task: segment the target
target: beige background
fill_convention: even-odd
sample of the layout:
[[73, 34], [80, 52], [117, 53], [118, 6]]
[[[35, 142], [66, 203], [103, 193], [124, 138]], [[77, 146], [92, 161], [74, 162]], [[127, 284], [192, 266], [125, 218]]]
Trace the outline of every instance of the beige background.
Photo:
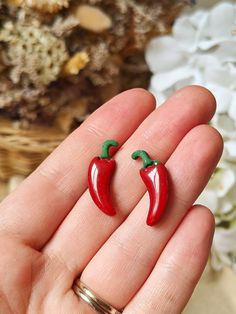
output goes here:
[[236, 314], [236, 274], [229, 269], [225, 269], [220, 272], [215, 272], [209, 267], [207, 267], [194, 293], [183, 314]]

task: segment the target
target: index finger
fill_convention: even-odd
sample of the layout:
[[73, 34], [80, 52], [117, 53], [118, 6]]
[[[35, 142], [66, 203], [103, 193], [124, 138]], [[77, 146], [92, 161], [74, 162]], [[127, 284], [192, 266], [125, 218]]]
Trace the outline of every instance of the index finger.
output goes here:
[[0, 229], [11, 234], [15, 234], [32, 247], [39, 248], [48, 240], [71, 209], [80, 196], [86, 188], [87, 172], [88, 163], [92, 157], [98, 154], [102, 142], [108, 138], [115, 138], [121, 145], [131, 135], [138, 126], [149, 114], [155, 107], [155, 101], [153, 96], [149, 93], [141, 89], [133, 89], [118, 95], [101, 107], [94, 113], [76, 130], [46, 159], [33, 174], [28, 177], [18, 189], [1, 203]]

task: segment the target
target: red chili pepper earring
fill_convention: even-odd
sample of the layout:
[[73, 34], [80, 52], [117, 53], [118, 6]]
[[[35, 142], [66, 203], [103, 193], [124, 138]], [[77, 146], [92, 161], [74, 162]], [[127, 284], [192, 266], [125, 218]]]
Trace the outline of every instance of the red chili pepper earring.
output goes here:
[[112, 146], [118, 146], [117, 142], [113, 140], [108, 140], [104, 142], [102, 148], [102, 152], [100, 156], [93, 158], [89, 166], [88, 171], [88, 187], [92, 198], [94, 202], [98, 207], [101, 210], [107, 215], [112, 216], [116, 214], [116, 212], [112, 205], [110, 197], [110, 184], [111, 178], [114, 172], [116, 167], [116, 163], [114, 159], [111, 159], [109, 152], [109, 148]]
[[133, 159], [142, 158], [144, 166], [140, 170], [140, 175], [147, 188], [149, 195], [150, 201], [150, 205], [146, 223], [151, 226], [158, 222], [163, 214], [167, 203], [168, 197], [168, 173], [166, 168], [163, 164], [156, 160], [152, 160], [146, 152], [142, 150], [138, 150], [133, 153], [132, 156]]

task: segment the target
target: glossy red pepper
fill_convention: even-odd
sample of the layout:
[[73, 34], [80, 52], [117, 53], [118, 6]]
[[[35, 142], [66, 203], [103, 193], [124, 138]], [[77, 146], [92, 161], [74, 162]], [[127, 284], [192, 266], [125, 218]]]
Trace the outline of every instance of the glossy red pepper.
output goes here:
[[88, 171], [88, 187], [92, 198], [94, 202], [98, 207], [101, 210], [108, 215], [112, 216], [116, 214], [116, 212], [112, 205], [110, 197], [110, 184], [111, 178], [115, 170], [116, 166], [116, 161], [110, 158], [109, 151], [110, 146], [118, 146], [117, 142], [113, 140], [108, 140], [104, 142], [102, 149], [102, 154], [98, 157], [93, 158], [89, 166]]
[[141, 177], [147, 188], [149, 195], [150, 201], [150, 205], [146, 223], [151, 226], [158, 222], [162, 216], [166, 207], [168, 198], [168, 173], [166, 168], [163, 164], [156, 160], [151, 160], [147, 153], [144, 151], [138, 150], [140, 151], [135, 151], [132, 155], [132, 159], [142, 158], [144, 165], [144, 167], [140, 169], [140, 173]]

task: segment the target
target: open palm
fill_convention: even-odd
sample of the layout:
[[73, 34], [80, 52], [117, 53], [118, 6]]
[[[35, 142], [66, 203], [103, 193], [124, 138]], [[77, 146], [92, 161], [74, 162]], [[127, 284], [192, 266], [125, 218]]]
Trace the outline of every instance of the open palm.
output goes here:
[[[191, 207], [209, 179], [220, 157], [222, 150], [222, 140], [219, 134], [207, 124], [214, 114], [216, 102], [210, 92], [201, 87], [193, 86], [181, 90], [173, 96], [163, 105], [156, 109], [154, 98], [147, 92], [141, 89], [134, 89], [118, 95], [96, 111], [55, 150], [21, 185], [18, 189], [6, 198], [0, 205], [0, 313], [38, 313], [57, 313], [64, 314], [93, 313], [92, 309], [74, 293], [72, 286], [75, 279], [81, 276], [81, 280], [101, 297], [118, 309], [123, 309], [124, 314], [180, 313], [188, 301], [203, 270], [209, 253], [214, 227], [214, 219], [209, 210], [201, 206]], [[149, 203], [149, 199], [142, 181], [139, 176], [139, 169], [141, 164], [131, 159], [131, 153], [138, 149], [144, 149], [155, 159], [165, 163], [170, 175], [170, 190], [168, 207], [161, 221], [154, 228], [145, 224]], [[111, 193], [117, 213], [113, 218], [104, 214], [93, 203], [87, 189], [87, 171], [90, 160], [99, 153], [103, 142], [110, 137], [120, 142], [120, 149], [116, 150], [117, 169], [112, 181]]]

